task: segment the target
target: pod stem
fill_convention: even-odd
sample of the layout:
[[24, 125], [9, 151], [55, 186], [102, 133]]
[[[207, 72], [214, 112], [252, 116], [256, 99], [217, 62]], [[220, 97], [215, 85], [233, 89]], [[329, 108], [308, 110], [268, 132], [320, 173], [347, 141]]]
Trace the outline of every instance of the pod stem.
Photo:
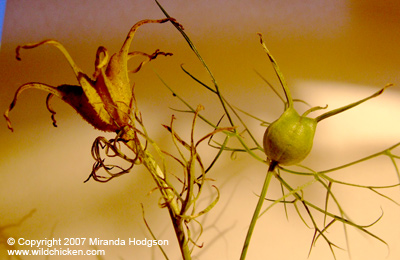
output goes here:
[[246, 257], [247, 252], [253, 232], [263, 204], [271, 179], [273, 172], [275, 168], [278, 164], [278, 162], [274, 161], [272, 161], [269, 166], [268, 170], [262, 189], [258, 202], [251, 221], [242, 250], [240, 260], [244, 260]]
[[292, 108], [293, 106], [293, 100], [290, 91], [288, 87], [285, 79], [276, 61], [269, 51], [264, 41], [261, 33], [256, 33], [259, 35], [261, 44], [262, 44], [263, 48], [267, 54], [270, 60], [282, 86], [285, 93], [286, 98], [287, 102], [288, 108]]

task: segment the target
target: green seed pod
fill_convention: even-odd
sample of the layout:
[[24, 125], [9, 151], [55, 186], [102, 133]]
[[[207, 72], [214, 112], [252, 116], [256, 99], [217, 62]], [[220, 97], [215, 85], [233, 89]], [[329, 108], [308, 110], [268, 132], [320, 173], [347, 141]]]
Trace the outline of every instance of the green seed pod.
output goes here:
[[262, 38], [262, 34], [259, 34], [261, 43], [271, 62], [283, 88], [287, 102], [285, 102], [285, 110], [281, 117], [269, 125], [264, 134], [263, 142], [264, 150], [269, 160], [273, 163], [283, 165], [291, 165], [299, 163], [307, 157], [311, 150], [313, 145], [313, 141], [316, 129], [317, 123], [322, 120], [342, 112], [358, 105], [368, 100], [381, 94], [388, 87], [393, 85], [389, 84], [377, 92], [370, 96], [361, 100], [325, 113], [315, 118], [310, 118], [306, 116], [309, 113], [319, 109], [324, 109], [327, 107], [314, 107], [308, 110], [301, 116], [299, 114], [293, 107], [293, 100], [284, 78], [275, 60], [267, 48]]
[[288, 108], [281, 116], [281, 117], [270, 125], [265, 132], [263, 142], [265, 153], [269, 159], [277, 162], [282, 165], [292, 165], [300, 162], [307, 157], [312, 148], [314, 136], [317, 124], [316, 120], [311, 118], [299, 115], [296, 110], [292, 108]]

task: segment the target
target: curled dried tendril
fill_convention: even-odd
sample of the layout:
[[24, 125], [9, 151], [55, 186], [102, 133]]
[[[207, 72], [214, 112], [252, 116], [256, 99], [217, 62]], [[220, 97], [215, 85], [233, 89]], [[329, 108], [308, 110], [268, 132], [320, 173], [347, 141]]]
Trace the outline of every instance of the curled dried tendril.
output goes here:
[[[134, 165], [142, 163], [141, 157], [139, 155], [136, 151], [141, 148], [136, 146], [132, 147], [132, 144], [140, 144], [140, 142], [135, 131], [132, 139], [128, 140], [121, 138], [124, 129], [118, 133], [116, 138], [108, 140], [104, 137], [100, 136], [96, 138], [92, 146], [91, 154], [95, 161], [92, 171], [87, 180], [83, 181], [86, 182], [91, 178], [99, 182], [108, 182], [113, 178], [128, 173], [132, 169]], [[128, 163], [129, 163], [129, 167], [124, 168], [116, 164], [106, 164], [105, 160], [113, 158], [119, 158]], [[123, 152], [123, 147], [124, 147], [134, 152], [134, 158], [131, 158]], [[103, 176], [98, 174], [98, 170], [103, 169], [109, 176]], [[146, 146], [143, 148], [146, 149]], [[117, 163], [121, 163], [120, 161]]]
[[[197, 242], [201, 235], [202, 231], [202, 224], [195, 219], [205, 214], [211, 210], [215, 206], [219, 199], [219, 191], [217, 187], [213, 185], [211, 186], [217, 190], [217, 196], [210, 204], [200, 211], [197, 208], [197, 202], [201, 195], [207, 181], [213, 180], [207, 177], [207, 171], [201, 159], [200, 155], [197, 151], [198, 146], [203, 142], [209, 139], [216, 134], [220, 132], [232, 132], [236, 127], [224, 127], [218, 128], [202, 137], [196, 142], [194, 138], [194, 132], [196, 121], [199, 116], [199, 112], [205, 107], [199, 105], [195, 111], [191, 129], [190, 142], [186, 141], [175, 131], [173, 122], [177, 119], [172, 115], [170, 125], [163, 125], [171, 134], [172, 140], [179, 155], [173, 155], [172, 153], [165, 151], [161, 151], [170, 157], [181, 166], [183, 175], [181, 178], [175, 175], [175, 176], [182, 185], [180, 191], [171, 186], [175, 195], [174, 200], [176, 200], [180, 208], [179, 212], [176, 216], [176, 218], [183, 222], [188, 235], [189, 242], [192, 242], [193, 246], [202, 247]], [[199, 235], [197, 235], [196, 239], [192, 238], [189, 223], [194, 220], [199, 225], [200, 229]], [[164, 202], [167, 204], [170, 202], [166, 201]]]
[[[9, 117], [9, 113], [14, 107], [20, 94], [26, 89], [35, 88], [49, 92], [46, 102], [47, 107], [51, 114], [53, 125], [56, 126], [56, 122], [54, 117], [55, 111], [51, 108], [50, 101], [53, 96], [57, 96], [70, 105], [89, 123], [99, 130], [110, 132], [115, 132], [121, 129], [125, 126], [133, 124], [131, 116], [134, 109], [133, 104], [134, 95], [133, 90], [133, 86], [130, 82], [128, 74], [130, 72], [136, 73], [141, 69], [144, 64], [154, 59], [159, 55], [168, 56], [173, 54], [162, 52], [157, 50], [152, 54], [148, 54], [138, 51], [128, 52], [135, 33], [140, 26], [150, 23], [164, 23], [170, 21], [180, 27], [182, 26], [172, 18], [155, 20], [144, 20], [140, 21], [133, 26], [127, 36], [119, 52], [110, 57], [109, 53], [105, 47], [99, 47], [96, 54], [95, 67], [95, 71], [92, 78], [82, 72], [82, 71], [75, 63], [63, 45], [55, 40], [46, 40], [36, 43], [25, 44], [16, 48], [16, 58], [20, 61], [20, 49], [30, 49], [45, 45], [51, 45], [60, 50], [72, 68], [80, 86], [70, 85], [61, 85], [57, 87], [52, 86], [42, 83], [33, 82], [27, 83], [19, 87], [15, 94], [14, 98], [8, 109], [4, 113], [9, 129], [13, 131]], [[145, 58], [136, 69], [129, 71], [127, 62], [134, 56], [142, 56]]]

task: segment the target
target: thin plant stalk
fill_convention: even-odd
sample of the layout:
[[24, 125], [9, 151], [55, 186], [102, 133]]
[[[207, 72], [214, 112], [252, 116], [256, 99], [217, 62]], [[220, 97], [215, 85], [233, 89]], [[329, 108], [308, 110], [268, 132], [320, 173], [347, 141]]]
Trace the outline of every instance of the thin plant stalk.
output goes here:
[[240, 260], [244, 260], [245, 259], [253, 232], [258, 218], [268, 189], [273, 173], [274, 170], [278, 163], [274, 161], [273, 160], [269, 166], [268, 170], [262, 189], [260, 196], [250, 224], [242, 250]]
[[157, 184], [162, 187], [160, 190], [166, 202], [168, 210], [180, 248], [182, 256], [184, 260], [191, 260], [191, 254], [188, 245], [188, 239], [186, 235], [183, 220], [179, 215], [179, 208], [175, 199], [174, 194], [170, 186], [159, 179], [163, 179], [164, 175], [162, 171], [149, 152], [145, 151], [144, 163], [143, 163], [152, 175]]
[[[229, 121], [231, 126], [235, 126], [234, 125], [233, 121], [228, 111], [226, 106], [226, 102], [222, 96], [222, 95], [220, 91], [216, 80], [211, 71], [200, 54], [195, 46], [188, 36], [183, 30], [181, 27], [174, 23], [172, 23], [182, 35], [191, 48], [203, 65], [207, 72], [210, 76], [215, 87], [215, 91], [214, 89], [208, 89], [210, 90], [217, 95], [225, 113]], [[156, 3], [167, 18], [171, 18], [171, 17], [167, 12], [161, 5], [157, 0], [155, 0]]]
[[[181, 253], [184, 260], [191, 260], [191, 255], [190, 250], [188, 245], [188, 241], [189, 241], [185, 232], [185, 229], [183, 221], [184, 219], [180, 217], [180, 210], [176, 200], [174, 192], [170, 185], [166, 181], [166, 177], [162, 170], [153, 157], [141, 144], [140, 148], [141, 158], [143, 158], [143, 164], [151, 174], [159, 189], [163, 197], [171, 219], [174, 229], [180, 248]], [[127, 140], [134, 140], [132, 137], [135, 133], [128, 131], [121, 137]], [[127, 144], [132, 150], [136, 150], [138, 147], [133, 143], [131, 142]]]

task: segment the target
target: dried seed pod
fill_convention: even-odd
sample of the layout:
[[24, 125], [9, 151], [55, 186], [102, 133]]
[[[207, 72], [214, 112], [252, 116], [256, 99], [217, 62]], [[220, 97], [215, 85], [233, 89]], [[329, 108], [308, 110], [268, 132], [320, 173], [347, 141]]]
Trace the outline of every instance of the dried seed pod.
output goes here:
[[[121, 130], [124, 127], [132, 124], [132, 113], [135, 109], [133, 106], [135, 99], [133, 91], [133, 86], [130, 82], [128, 72], [137, 73], [144, 64], [154, 59], [160, 55], [168, 56], [173, 54], [162, 52], [157, 50], [152, 54], [148, 54], [136, 51], [128, 52], [135, 33], [140, 26], [150, 23], [164, 23], [170, 21], [179, 26], [182, 26], [172, 18], [164, 18], [166, 19], [152, 20], [147, 19], [137, 22], [130, 30], [119, 52], [111, 56], [105, 47], [99, 47], [96, 54], [95, 67], [93, 78], [86, 74], [78, 67], [62, 44], [54, 40], [46, 40], [36, 43], [26, 44], [18, 47], [16, 51], [16, 58], [20, 61], [20, 53], [21, 49], [32, 49], [44, 45], [52, 45], [62, 52], [72, 68], [79, 83], [79, 86], [67, 85], [63, 85], [56, 87], [41, 83], [32, 82], [22, 85], [17, 91], [11, 104], [4, 114], [9, 128], [12, 132], [11, 122], [9, 118], [9, 113], [14, 107], [20, 94], [26, 89], [35, 88], [50, 92], [46, 101], [47, 108], [52, 114], [53, 125], [57, 126], [54, 117], [55, 113], [50, 104], [51, 98], [55, 96], [60, 98], [70, 105], [89, 123], [97, 129], [108, 132], [113, 132]], [[134, 71], [128, 71], [128, 61], [135, 56], [142, 56], [146, 58]]]

